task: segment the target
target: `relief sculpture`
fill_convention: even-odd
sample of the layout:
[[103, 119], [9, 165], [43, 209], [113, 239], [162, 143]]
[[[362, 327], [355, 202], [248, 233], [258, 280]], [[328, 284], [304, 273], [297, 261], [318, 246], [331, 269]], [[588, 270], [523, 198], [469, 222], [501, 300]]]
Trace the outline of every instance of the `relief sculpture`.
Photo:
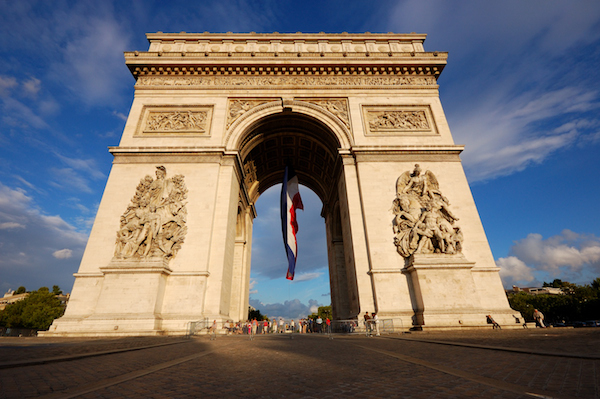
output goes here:
[[136, 188], [136, 192], [123, 216], [122, 214], [116, 241], [115, 258], [121, 259], [170, 258], [174, 257], [183, 243], [187, 231], [186, 222], [187, 213], [185, 200], [188, 192], [185, 184], [183, 175], [176, 175], [171, 178], [167, 178], [166, 168], [158, 165], [155, 179], [148, 175], [142, 179]]
[[148, 118], [147, 123], [146, 130], [155, 132], [172, 131], [195, 131], [204, 132], [207, 118], [207, 112], [195, 112], [189, 111], [185, 112], [179, 111], [174, 111], [172, 112], [163, 112], [159, 113], [151, 112]]
[[397, 194], [393, 202], [393, 212], [395, 216], [393, 222], [394, 240], [398, 253], [406, 258], [415, 253], [432, 254], [430, 253], [452, 254], [462, 253], [463, 237], [461, 229], [454, 224], [458, 219], [449, 209], [450, 204], [447, 198], [440, 193], [438, 180], [431, 171], [427, 171], [422, 175], [420, 166], [416, 164], [413, 172], [406, 171], [398, 179], [396, 185]]
[[428, 130], [430, 127], [426, 115], [424, 111], [387, 111], [385, 112], [370, 112], [368, 121], [370, 130], [372, 131], [389, 130], [399, 130], [403, 131], [408, 130]]

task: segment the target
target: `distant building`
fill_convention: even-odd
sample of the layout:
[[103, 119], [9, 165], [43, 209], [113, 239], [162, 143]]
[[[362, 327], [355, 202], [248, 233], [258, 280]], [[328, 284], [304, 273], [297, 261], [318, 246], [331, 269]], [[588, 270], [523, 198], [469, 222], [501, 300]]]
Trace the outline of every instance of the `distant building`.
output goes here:
[[14, 290], [9, 289], [7, 293], [0, 299], [0, 310], [4, 310], [8, 305], [19, 301], [25, 299], [29, 294], [30, 293], [14, 294]]
[[[0, 311], [5, 309], [9, 305], [15, 303], [28, 297], [30, 293], [15, 294], [13, 290], [9, 289], [0, 300]], [[60, 300], [63, 307], [67, 307], [66, 306], [70, 297], [69, 293], [65, 294], [55, 295]]]
[[525, 292], [534, 295], [546, 294], [553, 295], [564, 295], [565, 293], [560, 288], [550, 287], [520, 287], [513, 285], [511, 290], [506, 290], [506, 294], [513, 294], [519, 292]]

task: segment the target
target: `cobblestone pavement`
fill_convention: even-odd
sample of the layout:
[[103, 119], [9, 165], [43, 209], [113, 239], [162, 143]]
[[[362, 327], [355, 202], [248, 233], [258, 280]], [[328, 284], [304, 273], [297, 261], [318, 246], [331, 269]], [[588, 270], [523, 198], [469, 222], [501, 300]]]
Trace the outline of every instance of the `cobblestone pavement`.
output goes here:
[[[373, 337], [336, 335], [331, 340], [325, 335], [279, 335], [258, 336], [251, 340], [246, 336], [220, 336], [215, 340], [202, 336], [187, 340], [171, 338], [133, 338], [97, 340], [56, 338], [0, 339], [0, 364], [7, 368], [0, 369], [0, 398], [46, 397], [51, 398], [184, 398], [193, 397], [316, 398], [358, 397], [371, 398], [521, 398], [542, 397], [565, 398], [600, 398], [600, 329], [531, 329], [525, 330], [418, 333]], [[31, 361], [62, 356], [63, 360], [52, 363], [13, 367], [6, 363], [22, 360], [21, 354]], [[77, 355], [142, 347], [146, 348], [65, 361], [64, 356]], [[498, 348], [531, 350], [545, 355], [502, 350]], [[442, 345], [424, 341], [451, 343]]]

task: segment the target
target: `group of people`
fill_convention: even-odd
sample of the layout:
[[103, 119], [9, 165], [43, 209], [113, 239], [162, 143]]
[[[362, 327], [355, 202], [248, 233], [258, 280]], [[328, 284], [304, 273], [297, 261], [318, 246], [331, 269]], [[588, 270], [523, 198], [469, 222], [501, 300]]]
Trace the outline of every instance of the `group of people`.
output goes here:
[[[296, 322], [293, 319], [287, 324], [284, 319], [275, 317], [271, 319], [261, 320], [254, 319], [243, 322], [234, 322], [230, 320], [223, 323], [223, 329], [227, 330], [228, 334], [249, 334], [253, 335], [260, 334], [270, 334], [291, 332], [294, 333], [332, 333], [332, 321], [328, 318], [322, 319], [322, 317], [301, 319]], [[215, 320], [209, 329], [213, 333], [217, 328], [217, 324]]]
[[371, 313], [370, 315], [368, 311], [364, 313], [364, 320], [366, 332], [367, 337], [368, 336], [373, 336], [373, 334], [376, 336], [380, 336], [380, 325], [379, 327], [380, 322], [376, 313], [375, 312]]

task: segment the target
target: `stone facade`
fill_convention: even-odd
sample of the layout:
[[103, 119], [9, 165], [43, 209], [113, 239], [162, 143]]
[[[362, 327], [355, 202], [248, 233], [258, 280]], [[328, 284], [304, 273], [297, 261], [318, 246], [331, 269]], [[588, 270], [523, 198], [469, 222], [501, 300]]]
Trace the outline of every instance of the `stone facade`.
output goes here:
[[[252, 227], [256, 215], [254, 203], [263, 191], [281, 181], [285, 159], [293, 159], [300, 182], [313, 190], [323, 201], [334, 317], [340, 319], [357, 318], [361, 313], [377, 311], [380, 318], [393, 318], [402, 329], [484, 327], [489, 313], [502, 325], [514, 325], [513, 311], [509, 306], [459, 158], [463, 147], [454, 143], [439, 98], [437, 79], [446, 65], [447, 53], [423, 51], [423, 34], [164, 34], [148, 34], [149, 52], [125, 52], [126, 63], [136, 80], [135, 97], [119, 146], [110, 148], [114, 162], [65, 315], [51, 326], [50, 335], [126, 335], [185, 334], [189, 322], [201, 319], [245, 319], [248, 306]], [[151, 177], [158, 170], [165, 170], [165, 176]], [[415, 164], [424, 172], [417, 175]]]

